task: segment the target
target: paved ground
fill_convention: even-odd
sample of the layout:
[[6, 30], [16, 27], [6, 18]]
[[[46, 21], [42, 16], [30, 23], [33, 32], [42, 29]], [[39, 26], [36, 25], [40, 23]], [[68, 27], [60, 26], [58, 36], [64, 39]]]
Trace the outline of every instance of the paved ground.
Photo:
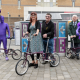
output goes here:
[[[15, 71], [15, 66], [17, 62], [15, 59], [14, 61], [10, 55], [9, 57], [9, 61], [5, 61], [5, 58], [2, 56], [0, 56], [0, 60], [1, 58], [0, 63], [0, 80], [80, 80], [80, 60], [72, 59], [68, 59], [65, 57], [60, 57], [60, 65], [56, 67], [49, 67], [49, 64], [47, 64], [43, 65], [39, 63], [39, 67], [36, 69], [32, 68], [34, 67], [29, 68], [27, 73], [25, 75], [21, 76], [17, 75]], [[11, 47], [16, 49], [20, 47], [17, 46], [17, 47], [13, 45], [11, 45]]]

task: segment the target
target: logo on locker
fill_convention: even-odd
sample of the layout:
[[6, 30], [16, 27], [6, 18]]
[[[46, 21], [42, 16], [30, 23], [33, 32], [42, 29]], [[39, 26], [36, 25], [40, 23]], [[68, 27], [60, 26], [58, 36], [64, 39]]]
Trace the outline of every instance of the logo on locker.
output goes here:
[[65, 37], [66, 35], [66, 23], [65, 22], [63, 23], [60, 22], [59, 25], [59, 37]]
[[24, 38], [22, 40], [22, 52], [26, 52], [27, 50], [28, 44], [28, 40]]

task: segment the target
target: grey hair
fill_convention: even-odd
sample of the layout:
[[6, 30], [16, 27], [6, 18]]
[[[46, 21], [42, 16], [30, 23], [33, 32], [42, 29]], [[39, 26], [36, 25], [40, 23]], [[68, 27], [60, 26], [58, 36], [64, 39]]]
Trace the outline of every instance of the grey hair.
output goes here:
[[77, 15], [73, 15], [72, 18], [75, 17], [79, 17]]

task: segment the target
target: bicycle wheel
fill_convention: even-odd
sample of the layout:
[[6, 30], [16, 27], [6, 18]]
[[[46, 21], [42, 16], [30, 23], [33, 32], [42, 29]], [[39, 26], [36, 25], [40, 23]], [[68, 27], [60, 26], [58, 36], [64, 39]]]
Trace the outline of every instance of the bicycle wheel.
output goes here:
[[17, 49], [18, 50], [13, 50], [12, 53], [13, 51], [12, 56], [12, 58], [15, 60], [19, 60], [20, 59], [22, 55], [21, 51]]
[[16, 73], [21, 76], [22, 75], [23, 75], [27, 72], [29, 65], [29, 61], [24, 59], [22, 59], [18, 61], [15, 68]]
[[[11, 53], [10, 50], [7, 50], [5, 54], [5, 51], [3, 52], [3, 55], [5, 57], [7, 56], [8, 57], [8, 53]], [[6, 54], [7, 53], [7, 54]]]
[[70, 59], [70, 58], [72, 54], [72, 50], [70, 48], [66, 48], [66, 57]]
[[58, 66], [60, 62], [60, 56], [56, 53], [52, 54], [50, 54], [50, 65], [54, 67]]

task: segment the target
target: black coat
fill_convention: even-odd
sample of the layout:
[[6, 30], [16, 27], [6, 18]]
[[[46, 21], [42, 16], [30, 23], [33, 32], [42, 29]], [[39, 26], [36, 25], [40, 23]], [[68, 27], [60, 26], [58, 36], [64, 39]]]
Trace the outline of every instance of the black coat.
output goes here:
[[[39, 29], [40, 31], [40, 22], [38, 21], [37, 20], [35, 24], [36, 30]], [[27, 30], [30, 34], [30, 28], [29, 30], [31, 23], [30, 21], [28, 25], [28, 30]]]
[[[43, 38], [43, 34], [47, 34], [47, 37], [53, 38], [54, 36], [54, 24], [51, 20], [46, 26], [46, 22], [44, 20], [42, 23], [42, 36]], [[44, 37], [44, 39], [45, 39], [45, 38]]]

